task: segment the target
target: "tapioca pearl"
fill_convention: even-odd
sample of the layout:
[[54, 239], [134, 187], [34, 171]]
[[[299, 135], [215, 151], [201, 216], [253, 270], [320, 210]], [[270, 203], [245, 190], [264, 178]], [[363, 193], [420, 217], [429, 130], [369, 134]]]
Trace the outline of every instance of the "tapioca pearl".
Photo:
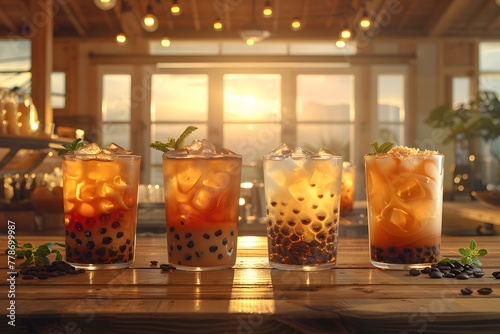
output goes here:
[[272, 207], [276, 207], [278, 203], [275, 201], [273, 201], [270, 203]]
[[169, 230], [170, 232], [174, 232], [175, 231], [175, 227], [170, 227]]
[[189, 254], [186, 254], [185, 259], [186, 261], [190, 261], [192, 258], [193, 257]]
[[104, 245], [108, 245], [111, 244], [113, 240], [112, 237], [106, 236], [108, 237], [104, 237], [102, 240], [102, 244]]
[[285, 215], [284, 211], [280, 211], [279, 214], [280, 216], [284, 216]]
[[296, 198], [297, 201], [302, 202], [306, 199], [305, 198], [301, 196], [300, 196]]
[[281, 205], [285, 207], [286, 205], [287, 207], [288, 203], [283, 201], [282, 200]]
[[108, 251], [109, 256], [112, 257], [116, 257], [118, 255], [118, 251], [110, 249]]
[[221, 242], [223, 246], [226, 246], [228, 243], [228, 239], [227, 238], [223, 238], [222, 242]]
[[327, 238], [326, 234], [323, 232], [321, 232], [316, 235], [316, 240], [318, 240], [320, 242], [324, 242]]
[[281, 226], [283, 224], [283, 220], [281, 219], [277, 219], [276, 222], [277, 225]]
[[86, 243], [86, 247], [89, 249], [94, 249], [95, 245], [94, 241], [89, 241]]
[[319, 221], [323, 221], [325, 220], [327, 216], [326, 212], [322, 211], [316, 213], [316, 217]]
[[317, 222], [315, 222], [311, 224], [310, 227], [311, 230], [316, 233], [322, 230], [323, 227], [321, 223]]
[[214, 246], [210, 246], [209, 249], [210, 252], [213, 253], [217, 252], [218, 248], [218, 246], [212, 245]]
[[280, 228], [280, 231], [283, 236], [288, 236], [292, 234], [292, 229], [287, 226], [284, 226]]
[[296, 227], [295, 225], [294, 231], [295, 235], [299, 236], [300, 237], [304, 235], [305, 234], [305, 230], [303, 226], [301, 225], [297, 225]]
[[315, 210], [318, 209], [319, 205], [315, 204], [312, 204], [311, 207], [311, 209]]
[[94, 254], [90, 251], [87, 251], [84, 255], [84, 256], [86, 259], [90, 259], [93, 255]]
[[99, 233], [102, 234], [106, 234], [107, 230], [107, 229], [103, 227], [104, 228], [100, 228]]
[[232, 256], [234, 251], [234, 249], [232, 248], [230, 248], [227, 253], [228, 256]]
[[185, 222], [184, 221], [180, 221], [180, 225], [185, 225]]
[[297, 224], [296, 220], [292, 219], [288, 219], [287, 221], [287, 225], [291, 227], [295, 226]]
[[80, 222], [76, 222], [78, 223], [75, 223], [75, 228], [76, 230], [81, 232], [83, 230], [83, 226]]
[[296, 242], [300, 240], [300, 237], [296, 234], [292, 234], [290, 237], [290, 239], [292, 242]]
[[317, 193], [317, 197], [320, 199], [322, 199], [324, 196], [324, 194], [320, 194], [322, 193], [318, 194]]
[[195, 244], [193, 240], [191, 240], [187, 243], [187, 247], [189, 248], [193, 248]]
[[[169, 246], [170, 251], [173, 251], [174, 250], [174, 246], [172, 245]], [[120, 248], [121, 248], [121, 247], [120, 246]]]
[[75, 241], [78, 245], [82, 245], [82, 243], [81, 239], [75, 239]]
[[180, 240], [180, 235], [179, 234], [175, 234], [174, 237], [176, 240]]
[[[120, 252], [123, 252], [121, 253], [125, 252], [125, 251], [127, 247], [126, 245], [121, 245], [119, 248]], [[173, 251], [173, 247], [171, 244], [172, 249]]]
[[121, 232], [117, 232], [116, 237], [119, 238], [123, 237], [124, 233], [120, 231]]
[[192, 237], [192, 233], [186, 233], [185, 236], [186, 239], [188, 239]]
[[210, 235], [206, 233], [204, 233], [203, 236], [203, 238], [209, 240], [210, 239]]
[[333, 221], [328, 220], [325, 224], [324, 226], [328, 229], [332, 227], [334, 223]]
[[223, 230], [219, 229], [213, 234], [217, 237], [218, 237], [222, 235], [222, 231]]
[[224, 257], [223, 256], [220, 252], [217, 257], [219, 261], [220, 260]]
[[182, 245], [177, 244], [179, 245], [176, 246], [177, 250], [181, 251], [182, 249]]
[[292, 212], [297, 215], [298, 214], [302, 211], [301, 210], [300, 208], [296, 208], [292, 209]]
[[267, 226], [270, 227], [272, 226], [273, 222], [274, 221], [270, 218], [268, 219], [267, 220]]
[[126, 241], [126, 244], [130, 244], [131, 242], [130, 238], [129, 240], [128, 238]]
[[81, 253], [78, 248], [75, 248], [73, 251], [73, 253], [77, 255], [81, 255]]
[[87, 230], [84, 232], [85, 237], [91, 237], [92, 235], [91, 231]]
[[196, 251], [195, 254], [196, 258], [201, 258], [203, 256], [204, 252], [202, 251]]
[[339, 209], [337, 208], [336, 207], [333, 211], [333, 212], [336, 216], [339, 212]]

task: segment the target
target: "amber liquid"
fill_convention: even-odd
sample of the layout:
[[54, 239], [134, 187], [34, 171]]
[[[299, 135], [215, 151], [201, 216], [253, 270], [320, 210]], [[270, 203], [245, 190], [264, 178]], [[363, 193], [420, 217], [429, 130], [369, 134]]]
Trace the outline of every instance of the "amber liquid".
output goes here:
[[399, 268], [416, 267], [438, 261], [440, 252], [442, 217], [443, 165], [443, 156], [437, 155], [430, 156], [412, 156], [401, 159], [387, 156], [365, 156], [365, 163], [370, 247], [371, 253], [371, 261], [377, 266], [387, 268]]

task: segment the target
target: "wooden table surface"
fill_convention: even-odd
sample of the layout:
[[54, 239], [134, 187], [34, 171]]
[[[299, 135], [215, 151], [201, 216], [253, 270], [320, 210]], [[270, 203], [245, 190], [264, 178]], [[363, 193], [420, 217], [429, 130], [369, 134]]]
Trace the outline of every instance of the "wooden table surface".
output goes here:
[[[11, 333], [192, 333], [422, 333], [500, 333], [500, 280], [492, 276], [492, 271], [500, 271], [500, 237], [485, 236], [475, 237], [480, 248], [487, 248], [490, 252], [483, 260], [484, 277], [461, 280], [446, 278], [433, 280], [426, 275], [411, 277], [407, 271], [392, 271], [375, 269], [370, 263], [368, 256], [368, 240], [364, 238], [340, 238], [337, 265], [334, 269], [317, 272], [290, 272], [271, 269], [267, 261], [267, 246], [265, 237], [240, 237], [237, 262], [233, 269], [204, 272], [163, 272], [156, 266], [149, 265], [151, 260], [158, 260], [160, 265], [166, 261], [166, 238], [162, 236], [137, 238], [136, 263], [129, 269], [95, 271], [40, 280], [24, 280], [18, 277], [15, 282], [15, 298], [8, 298], [9, 282], [4, 278], [1, 283], [2, 291], [0, 296], [3, 313], [11, 300], [15, 300], [16, 328], [10, 327], [5, 316], [1, 320], [0, 331]], [[442, 241], [442, 257], [458, 257], [458, 247], [467, 247], [470, 237], [445, 237]], [[52, 241], [64, 242], [61, 237], [22, 236], [18, 241], [37, 244]], [[4, 277], [8, 277], [7, 256], [2, 253], [0, 265]], [[475, 290], [483, 287], [493, 287], [493, 294], [480, 296]], [[471, 287], [475, 292], [469, 296], [462, 295], [459, 290], [464, 287]], [[6, 249], [6, 236], [1, 236], [0, 245]]]

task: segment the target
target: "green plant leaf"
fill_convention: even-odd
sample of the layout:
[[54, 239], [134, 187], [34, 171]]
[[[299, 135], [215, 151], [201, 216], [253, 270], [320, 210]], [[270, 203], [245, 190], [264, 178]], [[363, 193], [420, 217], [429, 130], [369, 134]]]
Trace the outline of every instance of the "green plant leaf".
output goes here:
[[485, 249], [481, 249], [478, 251], [478, 255], [480, 256], [484, 256], [488, 254], [488, 251]]
[[83, 147], [84, 144], [82, 139], [81, 138], [77, 138], [72, 142], [68, 144], [63, 144], [61, 145], [65, 148], [58, 150], [58, 156], [69, 153], [70, 154], [74, 153], [76, 151], [82, 147]]
[[481, 266], [482, 264], [480, 260], [476, 257], [472, 257], [471, 260], [472, 263], [477, 266]]
[[476, 241], [473, 239], [470, 241], [469, 248], [469, 249], [473, 250], [476, 249], [477, 245]]
[[459, 248], [459, 253], [464, 256], [468, 256], [469, 255], [469, 251], [468, 253], [467, 250], [463, 248]]
[[378, 141], [376, 141], [370, 144], [371, 149], [372, 147], [373, 152], [369, 153], [369, 155], [373, 155], [381, 153], [387, 153], [394, 145], [393, 143], [389, 142], [385, 142], [381, 145], [378, 144]]
[[197, 127], [193, 126], [188, 126], [175, 142], [175, 149], [179, 149], [183, 147], [184, 147], [184, 142], [187, 137], [192, 133], [198, 129]]
[[180, 149], [184, 146], [184, 142], [187, 137], [198, 128], [194, 126], [188, 126], [179, 137], [177, 140], [173, 138], [169, 138], [168, 137], [167, 142], [156, 141], [150, 144], [149, 146], [154, 149], [164, 152], [167, 152], [173, 150]]

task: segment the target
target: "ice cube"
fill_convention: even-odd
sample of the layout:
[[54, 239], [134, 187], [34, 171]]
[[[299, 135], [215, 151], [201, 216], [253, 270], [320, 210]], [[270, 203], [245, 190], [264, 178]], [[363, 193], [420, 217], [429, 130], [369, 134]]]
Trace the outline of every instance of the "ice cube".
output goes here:
[[114, 210], [115, 206], [110, 200], [104, 199], [106, 200], [101, 200], [98, 205], [98, 208], [99, 214], [107, 214], [111, 213]]
[[223, 171], [210, 171], [207, 176], [202, 182], [204, 186], [214, 193], [214, 195], [222, 191], [228, 187], [230, 183], [231, 179], [230, 175], [227, 173]]
[[209, 209], [212, 205], [212, 201], [214, 197], [211, 191], [205, 188], [202, 188], [197, 190], [197, 191], [193, 197], [191, 203], [193, 207], [199, 210], [205, 210]]
[[92, 217], [96, 216], [96, 211], [93, 206], [87, 203], [81, 203], [77, 209], [77, 211], [81, 216], [88, 217]]
[[189, 154], [196, 155], [209, 155], [216, 154], [216, 148], [211, 142], [206, 139], [202, 139], [200, 142], [200, 140], [196, 140], [192, 142], [193, 143], [189, 145], [184, 148], [188, 150]]
[[228, 159], [228, 161], [224, 163], [224, 167], [225, 171], [229, 173], [231, 175], [237, 175], [241, 173], [241, 165], [240, 160], [236, 159]]
[[92, 200], [96, 195], [96, 186], [92, 184], [89, 184], [81, 183], [77, 185], [76, 190], [76, 199], [83, 202]]
[[299, 147], [295, 147], [291, 152], [290, 155], [293, 160], [300, 160], [314, 155], [312, 152], [305, 150]]
[[435, 180], [438, 180], [439, 174], [439, 172], [437, 166], [431, 161], [427, 161], [424, 166], [425, 172], [428, 176]]
[[297, 201], [301, 202], [307, 199], [309, 196], [313, 191], [313, 189], [309, 183], [306, 179], [299, 179], [299, 180], [290, 185], [288, 189], [292, 197]]
[[325, 157], [340, 156], [339, 154], [330, 150], [326, 148], [322, 147], [318, 152], [316, 155], [320, 157]]
[[286, 157], [290, 155], [291, 151], [291, 149], [284, 143], [282, 143], [268, 153], [268, 156], [275, 157]]
[[103, 149], [103, 151], [105, 154], [114, 155], [128, 155], [133, 154], [133, 152], [122, 147], [115, 143], [111, 143]]
[[97, 195], [98, 197], [107, 198], [115, 198], [119, 196], [120, 196], [120, 192], [111, 185], [105, 182], [99, 182], [97, 185]]
[[310, 178], [309, 179], [309, 184], [313, 187], [322, 186], [326, 184], [332, 183], [334, 180], [333, 175], [320, 171], [316, 169], [317, 170], [314, 170]]
[[197, 183], [201, 176], [202, 171], [200, 169], [196, 168], [189, 168], [182, 171], [177, 174], [177, 184], [178, 188], [181, 192], [185, 194], [189, 192], [195, 185]]
[[96, 143], [90, 143], [86, 144], [75, 152], [78, 154], [85, 155], [96, 155], [102, 152], [102, 148]]
[[77, 185], [77, 182], [74, 180], [69, 180], [65, 182], [63, 186], [63, 197], [67, 200], [73, 200], [75, 197]]
[[421, 156], [409, 156], [401, 159], [401, 165], [402, 169], [411, 172], [415, 171], [420, 165], [423, 161]]
[[382, 220], [380, 223], [382, 228], [387, 232], [392, 235], [397, 236], [402, 236], [415, 233], [420, 229], [414, 231], [415, 220], [413, 216], [402, 208], [397, 207], [391, 204], [382, 211], [381, 216]]
[[220, 148], [217, 152], [218, 154], [227, 155], [238, 155], [238, 154], [226, 148]]

